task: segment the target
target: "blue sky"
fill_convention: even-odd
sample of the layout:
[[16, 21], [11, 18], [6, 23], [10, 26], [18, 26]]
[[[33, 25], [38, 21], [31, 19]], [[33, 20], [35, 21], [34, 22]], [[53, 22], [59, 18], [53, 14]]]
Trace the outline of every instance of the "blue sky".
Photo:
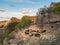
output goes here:
[[[25, 14], [29, 15], [30, 13], [30, 15], [34, 15], [37, 11], [37, 9], [38, 9], [44, 6], [44, 5], [49, 6], [51, 2], [60, 2], [60, 0], [0, 0], [0, 17], [22, 17], [24, 13]], [[22, 15], [22, 13], [23, 13], [23, 14]], [[27, 14], [27, 13], [28, 13], [29, 14]]]

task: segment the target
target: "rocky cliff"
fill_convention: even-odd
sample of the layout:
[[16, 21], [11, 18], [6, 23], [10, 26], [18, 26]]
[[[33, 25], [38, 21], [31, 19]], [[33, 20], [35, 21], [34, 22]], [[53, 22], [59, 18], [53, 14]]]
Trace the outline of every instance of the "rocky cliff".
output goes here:
[[[60, 35], [59, 37], [60, 31], [60, 18], [59, 17], [60, 15], [57, 15], [53, 14], [56, 16], [51, 15], [50, 23], [48, 23], [44, 24], [43, 30], [42, 31], [40, 25], [38, 28], [38, 25], [34, 24], [28, 25], [30, 26], [28, 27], [27, 27], [20, 29], [19, 28], [13, 31], [6, 37], [5, 38], [3, 42], [3, 45], [49, 45], [47, 44], [54, 45], [59, 45], [60, 43]], [[7, 25], [11, 24], [11, 23], [19, 22], [20, 20], [21, 19], [17, 19], [13, 17], [12, 19], [11, 17], [11, 19]], [[26, 18], [32, 20], [33, 23], [35, 23], [36, 19], [36, 16], [25, 16]], [[48, 20], [45, 16], [45, 19], [44, 20]], [[52, 21], [52, 19], [53, 19], [53, 20]], [[47, 22], [48, 21], [46, 21], [46, 22]], [[13, 25], [14, 24], [12, 24], [12, 25]]]
[[[25, 28], [20, 30], [20, 29], [14, 31], [7, 38], [5, 38], [4, 42], [3, 42], [3, 45], [59, 45], [60, 44], [60, 36], [59, 35], [60, 34], [60, 28], [57, 29], [57, 30], [56, 29], [52, 29], [52, 28], [50, 30], [45, 30], [45, 28], [44, 29], [45, 31], [43, 31], [41, 32], [41, 29], [39, 28], [36, 25], [31, 25], [31, 26], [29, 26], [28, 28]], [[48, 28], [51, 27], [49, 26]], [[51, 31], [51, 30], [53, 30]], [[59, 26], [60, 27], [60, 26]]]

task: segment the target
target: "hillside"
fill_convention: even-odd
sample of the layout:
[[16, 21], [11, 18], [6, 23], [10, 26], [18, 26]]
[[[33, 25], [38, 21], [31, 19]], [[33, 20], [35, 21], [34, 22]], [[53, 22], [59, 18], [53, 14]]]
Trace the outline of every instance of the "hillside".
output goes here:
[[[60, 28], [59, 27], [60, 27], [59, 23], [60, 23], [60, 18], [59, 17], [60, 17], [60, 15], [56, 15], [56, 14], [51, 14], [51, 19], [50, 19], [50, 23], [48, 24], [48, 20], [46, 16], [44, 19], [45, 20], [46, 24], [44, 25], [43, 30], [41, 31], [41, 27], [40, 26], [38, 27], [38, 25], [35, 24], [36, 21], [36, 16], [23, 16], [22, 19], [17, 19], [17, 18], [13, 17], [9, 21], [2, 21], [2, 22], [0, 22], [0, 24], [3, 24], [4, 25], [5, 24], [5, 27], [6, 29], [3, 30], [0, 30], [0, 32], [2, 32], [3, 31], [3, 33], [1, 33], [2, 36], [1, 36], [1, 41], [3, 41], [3, 45], [9, 45], [10, 44], [10, 45], [13, 45], [14, 44], [14, 45], [17, 45], [22, 43], [24, 43], [23, 45], [25, 44], [25, 45], [32, 45], [36, 43], [37, 45], [39, 45], [39, 42], [38, 42], [40, 39], [42, 41], [44, 40], [47, 39], [49, 42], [47, 42], [52, 44], [50, 41], [52, 41], [53, 42], [53, 40], [56, 40], [57, 41], [57, 39], [55, 35], [60, 34], [59, 32], [60, 30], [59, 30]], [[17, 26], [20, 23], [20, 24], [22, 24], [20, 23], [22, 21], [22, 19], [25, 19], [25, 18], [31, 20], [32, 21], [31, 24], [29, 26], [26, 26], [23, 28], [20, 29], [20, 27], [18, 29], [14, 29], [16, 25]], [[34, 40], [34, 42], [32, 43], [32, 40]], [[27, 20], [24, 20], [24, 21], [27, 21]], [[23, 24], [24, 22], [22, 22]], [[13, 35], [12, 37], [11, 35]], [[3, 41], [3, 39], [5, 40]], [[12, 43], [12, 41], [14, 42]], [[20, 41], [21, 43], [19, 43]], [[24, 17], [26, 17], [24, 18]], [[52, 20], [52, 19], [54, 19]], [[7, 23], [7, 22], [9, 22]], [[34, 23], [32, 24], [32, 23]], [[51, 31], [51, 30], [53, 30]], [[47, 37], [47, 36], [49, 36]], [[54, 36], [52, 37], [52, 36]], [[50, 39], [52, 39], [50, 40]], [[27, 42], [27, 41], [29, 41]], [[58, 42], [60, 42], [58, 41]], [[54, 42], [54, 43], [56, 43]], [[25, 25], [26, 25], [26, 24]], [[5, 30], [5, 31], [4, 30]], [[6, 38], [5, 38], [6, 37]], [[59, 37], [58, 37], [59, 38]], [[5, 38], [5, 39], [4, 38]], [[56, 39], [55, 38], [56, 38]], [[9, 39], [9, 40], [8, 39]], [[42, 39], [42, 40], [41, 39]], [[7, 40], [8, 40], [8, 41]], [[22, 41], [22, 42], [21, 42]], [[25, 43], [26, 43], [26, 44]], [[38, 44], [37, 43], [38, 43]], [[57, 43], [56, 44], [57, 44]]]
[[[51, 43], [52, 44], [50, 41], [52, 41], [53, 42], [55, 40], [59, 42], [58, 39], [56, 38], [57, 37], [59, 38], [59, 36], [54, 36], [58, 34], [59, 35], [60, 33], [59, 32], [60, 31], [60, 28], [59, 27], [60, 27], [60, 15], [57, 15], [57, 14], [51, 13], [51, 15], [50, 16], [51, 18], [50, 18], [50, 23], [48, 23], [48, 20], [47, 17], [44, 17], [44, 19], [46, 24], [44, 24], [43, 30], [41, 31], [41, 27], [34, 23], [36, 23], [36, 19], [37, 17], [36, 16], [23, 16], [22, 19], [17, 19], [17, 18], [13, 17], [9, 21], [1, 21], [0, 24], [4, 25], [5, 29], [2, 30], [0, 29], [1, 34], [0, 35], [3, 35], [0, 37], [1, 40], [0, 41], [3, 41], [3, 45], [9, 45], [10, 44], [10, 45], [17, 45], [23, 43], [23, 45], [25, 44], [25, 45], [32, 45], [36, 43], [36, 45], [39, 45], [40, 42], [38, 42], [40, 40], [44, 42], [45, 40], [48, 40], [49, 41], [48, 43]], [[23, 25], [23, 26], [26, 25], [26, 23], [27, 23], [29, 26], [25, 26], [25, 27], [19, 27]], [[18, 28], [17, 29], [15, 29], [16, 25]], [[27, 21], [29, 21], [30, 22], [31, 21], [31, 24], [29, 23]], [[20, 26], [17, 26], [17, 25], [20, 25]], [[34, 42], [31, 41], [34, 40]], [[56, 41], [56, 44], [58, 45]], [[20, 41], [21, 43], [19, 43]], [[29, 19], [27, 20], [27, 19]], [[24, 21], [26, 21], [24, 22]], [[21, 25], [21, 24], [23, 24]], [[11, 35], [13, 35], [11, 36]], [[50, 39], [52, 39], [50, 40]], [[12, 42], [14, 42], [12, 43]], [[25, 22], [26, 22], [26, 23]], [[25, 23], [25, 24], [24, 24]], [[5, 38], [6, 37], [6, 38]], [[42, 39], [42, 40], [41, 39]], [[4, 40], [4, 41], [3, 40]], [[43, 40], [44, 40], [44, 41]], [[22, 41], [22, 42], [21, 42]], [[54, 42], [55, 43], [55, 42]], [[38, 43], [38, 44], [37, 44]]]
[[0, 21], [0, 27], [2, 27], [8, 23], [8, 21]]
[[36, 16], [26, 16], [26, 18], [30, 19], [34, 24], [36, 20]]
[[[37, 45], [46, 45], [44, 44], [49, 45], [47, 44], [53, 45], [59, 45], [60, 44], [60, 40], [59, 37], [60, 39], [59, 33], [60, 35], [60, 28], [56, 29], [58, 30], [54, 29], [50, 29], [50, 31], [48, 30], [45, 31], [47, 32], [41, 32], [39, 28], [37, 27], [35, 26], [37, 25], [32, 25], [27, 28], [21, 29], [22, 30], [19, 29], [14, 31], [6, 38], [5, 39], [3, 45], [34, 45], [32, 44]], [[50, 27], [50, 26], [49, 25], [49, 27]], [[60, 26], [59, 25], [59, 27], [60, 27]], [[46, 27], [46, 29], [47, 29], [47, 28]], [[51, 32], [51, 30], [52, 30], [52, 31]], [[12, 35], [12, 36], [11, 37], [11, 35]], [[47, 43], [47, 42], [48, 42], [49, 43]]]
[[8, 31], [10, 24], [17, 22], [20, 22], [18, 21], [20, 20], [14, 17], [13, 17], [8, 21], [0, 21], [0, 43], [2, 43], [2, 42], [7, 35], [9, 35], [10, 31], [9, 29]]
[[49, 8], [48, 6], [46, 10], [46, 8], [41, 8], [41, 10], [38, 10], [37, 14], [35, 15], [37, 16], [26, 16], [26, 15], [21, 18], [22, 19], [18, 19], [14, 17], [13, 17], [8, 21], [4, 21], [0, 22], [0, 23], [2, 27], [0, 30], [1, 33], [0, 38], [0, 42], [4, 44], [2, 45], [59, 45], [60, 43], [60, 14], [59, 13], [55, 13], [55, 11], [59, 12], [60, 10], [60, 8], [58, 11], [58, 7], [59, 5], [57, 4], [60, 4], [60, 3], [56, 3], [52, 3]]

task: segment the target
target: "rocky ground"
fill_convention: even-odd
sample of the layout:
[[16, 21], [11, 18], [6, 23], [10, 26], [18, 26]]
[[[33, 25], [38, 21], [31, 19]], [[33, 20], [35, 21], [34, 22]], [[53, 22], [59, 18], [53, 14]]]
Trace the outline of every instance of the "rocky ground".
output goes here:
[[59, 36], [60, 32], [60, 28], [59, 27], [56, 31], [55, 29], [51, 31], [49, 30], [41, 32], [41, 29], [39, 28], [35, 25], [31, 25], [29, 28], [25, 28], [20, 30], [20, 29], [13, 31], [8, 37], [7, 36], [3, 42], [3, 45], [59, 45], [60, 43], [60, 34]]

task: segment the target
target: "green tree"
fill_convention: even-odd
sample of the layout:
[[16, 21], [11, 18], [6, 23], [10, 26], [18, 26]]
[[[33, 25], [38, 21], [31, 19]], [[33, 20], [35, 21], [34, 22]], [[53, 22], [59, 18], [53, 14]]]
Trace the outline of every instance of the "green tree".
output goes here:
[[51, 8], [52, 12], [59, 14], [60, 14], [60, 2], [56, 2], [58, 3], [53, 3], [54, 6]]

